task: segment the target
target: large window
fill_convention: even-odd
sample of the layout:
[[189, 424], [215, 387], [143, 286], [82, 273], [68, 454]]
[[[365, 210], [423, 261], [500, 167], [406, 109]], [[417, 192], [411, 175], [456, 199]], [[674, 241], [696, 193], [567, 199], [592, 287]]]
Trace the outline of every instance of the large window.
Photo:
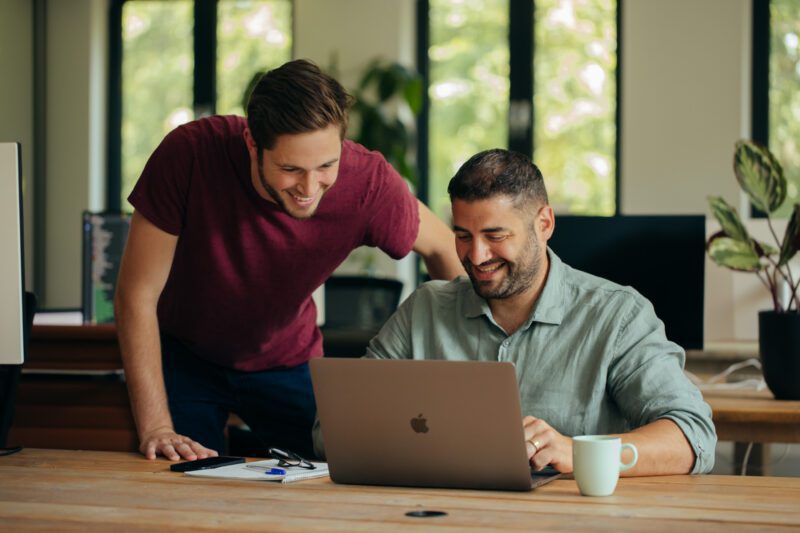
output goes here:
[[769, 69], [769, 119], [768, 142], [770, 148], [781, 163], [788, 181], [786, 201], [776, 214], [780, 217], [788, 217], [794, 204], [800, 201], [800, 3], [796, 0], [772, 0], [770, 4], [770, 46]]
[[[208, 113], [243, 114], [242, 103], [246, 88], [255, 73], [275, 67], [291, 59], [292, 40], [291, 0], [126, 0], [114, 6], [119, 17], [119, 56], [111, 59], [121, 64], [112, 66], [112, 72], [118, 72], [121, 80], [118, 91], [112, 90], [111, 129], [119, 128], [118, 146], [110, 146], [108, 208], [130, 210], [126, 200], [149, 156], [167, 132], [181, 124]], [[114, 121], [115, 104], [119, 115]]]
[[[608, 215], [616, 214], [617, 86], [617, 0], [429, 0], [428, 5], [428, 45], [429, 99], [429, 139], [428, 199], [433, 210], [447, 221], [450, 215], [446, 185], [458, 167], [475, 152], [494, 147], [511, 147], [531, 156], [543, 172], [553, 206], [561, 213]], [[519, 16], [526, 17], [521, 23], [514, 23]]]

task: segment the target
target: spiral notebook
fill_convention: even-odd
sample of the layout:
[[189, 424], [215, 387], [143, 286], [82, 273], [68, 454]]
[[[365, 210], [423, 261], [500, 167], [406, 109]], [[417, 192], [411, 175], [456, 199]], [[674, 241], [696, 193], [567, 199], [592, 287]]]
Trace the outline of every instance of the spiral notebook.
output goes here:
[[[317, 467], [312, 470], [300, 467], [279, 467], [277, 459], [259, 461], [243, 463], [210, 469], [189, 471], [183, 474], [195, 477], [260, 481], [268, 481], [284, 483], [290, 483], [303, 480], [329, 476], [328, 463], [313, 463]], [[258, 467], [269, 468], [279, 468], [286, 471], [286, 474], [273, 474], [267, 473]]]

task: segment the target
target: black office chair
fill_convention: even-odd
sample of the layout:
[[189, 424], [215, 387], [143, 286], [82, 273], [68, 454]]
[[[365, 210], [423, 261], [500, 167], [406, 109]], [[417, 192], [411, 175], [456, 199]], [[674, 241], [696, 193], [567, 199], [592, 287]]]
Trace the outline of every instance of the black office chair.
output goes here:
[[326, 356], [343, 357], [363, 356], [369, 341], [379, 330], [397, 308], [403, 288], [402, 282], [392, 279], [354, 276], [333, 276], [325, 283], [325, 323], [322, 328], [324, 352]]
[[[6, 450], [7, 436], [13, 422], [16, 400], [16, 394], [22, 365], [0, 365], [0, 456], [20, 449]], [[24, 344], [28, 345], [33, 318], [36, 310], [36, 296], [32, 293], [26, 292], [25, 296], [24, 311], [25, 316], [24, 327]]]

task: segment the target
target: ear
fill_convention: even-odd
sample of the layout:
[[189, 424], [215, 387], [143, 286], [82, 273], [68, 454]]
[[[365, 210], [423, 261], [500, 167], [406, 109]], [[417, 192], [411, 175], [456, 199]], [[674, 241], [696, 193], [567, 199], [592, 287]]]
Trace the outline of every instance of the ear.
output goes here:
[[257, 161], [257, 149], [256, 144], [249, 127], [246, 127], [243, 132], [244, 139], [250, 156], [252, 161]]
[[541, 236], [544, 241], [548, 241], [552, 237], [555, 227], [555, 221], [554, 212], [551, 206], [545, 204], [539, 211], [537, 215], [537, 220], [536, 222]]

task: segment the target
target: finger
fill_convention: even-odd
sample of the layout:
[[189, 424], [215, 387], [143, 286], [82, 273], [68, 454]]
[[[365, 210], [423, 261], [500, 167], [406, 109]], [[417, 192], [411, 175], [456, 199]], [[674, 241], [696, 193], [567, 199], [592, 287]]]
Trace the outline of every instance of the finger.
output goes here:
[[181, 459], [180, 455], [176, 451], [173, 445], [168, 443], [160, 447], [161, 454], [171, 461], [177, 461]]
[[199, 443], [195, 441], [191, 441], [189, 444], [193, 450], [199, 458], [214, 457], [219, 455], [217, 451], [205, 447]]
[[151, 441], [147, 443], [144, 454], [147, 460], [154, 460], [156, 457], [156, 447], [155, 443]]
[[194, 451], [190, 445], [184, 442], [174, 444], [174, 449], [184, 458], [188, 460], [194, 460], [198, 459], [198, 455]]

